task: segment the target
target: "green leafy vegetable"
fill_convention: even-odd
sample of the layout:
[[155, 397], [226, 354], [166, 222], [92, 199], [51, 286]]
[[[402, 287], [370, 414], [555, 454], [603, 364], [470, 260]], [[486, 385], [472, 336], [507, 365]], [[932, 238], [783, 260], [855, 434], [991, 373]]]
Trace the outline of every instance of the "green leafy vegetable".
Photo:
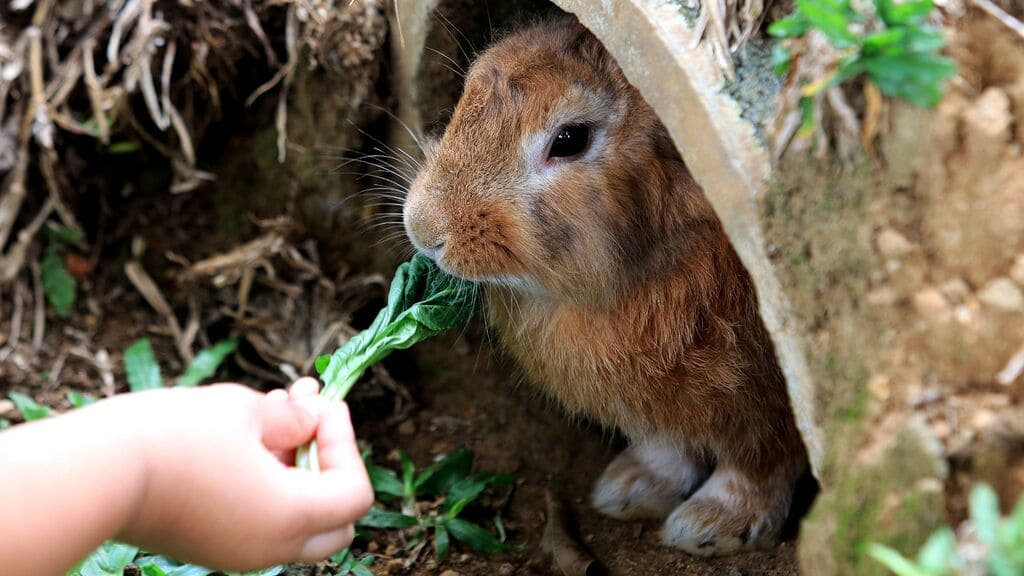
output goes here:
[[51, 412], [49, 407], [40, 404], [30, 397], [24, 394], [16, 392], [11, 392], [7, 395], [15, 405], [25, 421], [30, 421], [42, 419], [50, 416]]
[[331, 356], [318, 358], [317, 368], [324, 383], [322, 394], [334, 400], [342, 400], [365, 370], [395, 350], [404, 349], [457, 326], [464, 325], [472, 315], [474, 285], [443, 273], [427, 256], [418, 253], [409, 261], [399, 266], [391, 285], [386, 306], [378, 314], [371, 326], [353, 338]]
[[[380, 311], [370, 327], [358, 334], [332, 355], [319, 357], [315, 363], [323, 384], [322, 395], [333, 400], [342, 400], [365, 371], [371, 366], [396, 350], [408, 348], [422, 341], [468, 322], [473, 312], [475, 285], [444, 273], [430, 258], [418, 253], [409, 261], [399, 266], [390, 287], [386, 306]], [[300, 468], [319, 469], [315, 442], [297, 451], [296, 463]]]
[[216, 344], [211, 348], [200, 351], [186, 371], [177, 381], [177, 387], [192, 387], [213, 376], [224, 359], [236, 349], [238, 344], [236, 339], [229, 339]]
[[127, 381], [132, 392], [161, 388], [163, 384], [160, 367], [153, 352], [150, 342], [146, 337], [136, 341], [124, 351], [124, 362]]

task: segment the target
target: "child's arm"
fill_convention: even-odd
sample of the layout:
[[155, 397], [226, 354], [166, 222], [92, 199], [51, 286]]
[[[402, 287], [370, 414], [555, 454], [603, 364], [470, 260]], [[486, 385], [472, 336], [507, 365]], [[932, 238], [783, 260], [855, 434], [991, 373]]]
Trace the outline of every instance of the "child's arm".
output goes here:
[[[315, 397], [316, 383], [307, 379], [295, 384], [291, 400], [283, 393], [264, 395], [238, 385], [219, 385], [193, 389], [170, 389], [119, 396], [58, 417], [13, 428], [0, 434], [0, 550], [5, 575], [60, 574], [108, 538], [120, 539], [182, 559], [217, 568], [243, 570], [289, 561], [321, 559], [351, 542], [353, 524], [372, 504], [373, 494], [357, 448], [345, 406]], [[321, 474], [288, 467], [289, 453], [315, 436], [320, 446]]]

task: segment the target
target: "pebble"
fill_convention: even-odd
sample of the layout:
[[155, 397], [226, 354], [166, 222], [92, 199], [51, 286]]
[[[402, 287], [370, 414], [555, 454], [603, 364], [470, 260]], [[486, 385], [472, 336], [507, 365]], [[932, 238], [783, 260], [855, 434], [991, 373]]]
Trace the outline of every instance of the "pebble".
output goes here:
[[439, 575], [441, 576], [460, 576], [462, 575], [458, 572], [450, 569], [444, 571]]
[[0, 415], [6, 415], [12, 413], [16, 410], [16, 406], [12, 401], [4, 399], [0, 399]]
[[887, 400], [891, 395], [890, 377], [884, 374], [874, 374], [869, 380], [868, 385], [868, 389], [874, 398], [881, 401]]
[[1024, 254], [1017, 256], [1009, 273], [1010, 278], [1022, 286], [1024, 286]]
[[989, 306], [1004, 310], [1013, 311], [1024, 310], [1024, 294], [1019, 286], [1008, 278], [1004, 277], [994, 279], [990, 282], [979, 292], [978, 297], [980, 301]]
[[515, 569], [513, 565], [509, 563], [504, 563], [499, 566], [498, 572], [498, 576], [513, 576], [515, 573]]
[[893, 259], [900, 258], [912, 251], [913, 245], [906, 237], [897, 231], [891, 228], [885, 228], [878, 234], [877, 241], [876, 239], [879, 252], [883, 257]]
[[912, 298], [913, 308], [920, 314], [924, 316], [934, 316], [944, 312], [949, 308], [949, 304], [946, 299], [940, 291], [932, 287], [927, 287], [915, 293]]
[[944, 283], [940, 286], [940, 290], [949, 300], [955, 304], [961, 304], [970, 296], [971, 290], [966, 281], [962, 278], [955, 278]]

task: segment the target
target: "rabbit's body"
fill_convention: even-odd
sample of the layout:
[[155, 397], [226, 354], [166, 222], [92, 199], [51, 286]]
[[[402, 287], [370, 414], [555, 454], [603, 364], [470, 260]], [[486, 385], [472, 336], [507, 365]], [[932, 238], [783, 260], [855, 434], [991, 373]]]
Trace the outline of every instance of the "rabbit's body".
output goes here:
[[806, 468], [806, 455], [790, 411], [782, 376], [758, 314], [754, 289], [711, 208], [678, 155], [659, 120], [597, 41], [576, 22], [566, 20], [536, 27], [507, 38], [481, 55], [468, 75], [465, 91], [446, 131], [412, 185], [405, 206], [406, 227], [414, 244], [454, 275], [484, 282], [488, 316], [505, 346], [532, 379], [570, 410], [623, 430], [633, 444], [610, 465], [596, 486], [592, 502], [603, 512], [617, 517], [668, 516], [664, 541], [698, 554], [714, 554], [776, 541], [788, 511], [794, 483]]

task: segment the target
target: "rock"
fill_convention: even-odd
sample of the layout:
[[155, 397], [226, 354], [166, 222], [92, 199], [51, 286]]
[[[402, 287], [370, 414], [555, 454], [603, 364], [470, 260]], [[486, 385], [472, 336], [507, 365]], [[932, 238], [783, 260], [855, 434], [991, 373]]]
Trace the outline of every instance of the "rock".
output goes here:
[[1024, 287], [1024, 254], [1017, 256], [1009, 273], [1010, 278], [1020, 285]]
[[1019, 286], [1007, 277], [1000, 277], [990, 282], [979, 292], [978, 297], [981, 302], [989, 306], [1003, 310], [1014, 311], [1024, 310], [1024, 294]]
[[498, 570], [498, 576], [513, 576], [515, 573], [515, 569], [513, 565], [509, 563], [503, 563]]
[[890, 259], [897, 259], [905, 256], [913, 250], [914, 246], [906, 237], [897, 231], [891, 228], [884, 228], [878, 235], [876, 241], [879, 253], [885, 258]]
[[915, 310], [921, 315], [930, 319], [949, 311], [950, 306], [944, 295], [937, 289], [933, 287], [927, 287], [915, 293], [912, 298], [912, 303]]
[[955, 278], [944, 283], [940, 286], [940, 290], [947, 299], [954, 304], [961, 304], [971, 295], [971, 288], [963, 278]]
[[15, 414], [16, 408], [15, 404], [11, 401], [6, 399], [0, 399], [0, 416], [11, 415]]
[[462, 575], [458, 572], [450, 569], [444, 571], [439, 575], [441, 576], [460, 576]]

